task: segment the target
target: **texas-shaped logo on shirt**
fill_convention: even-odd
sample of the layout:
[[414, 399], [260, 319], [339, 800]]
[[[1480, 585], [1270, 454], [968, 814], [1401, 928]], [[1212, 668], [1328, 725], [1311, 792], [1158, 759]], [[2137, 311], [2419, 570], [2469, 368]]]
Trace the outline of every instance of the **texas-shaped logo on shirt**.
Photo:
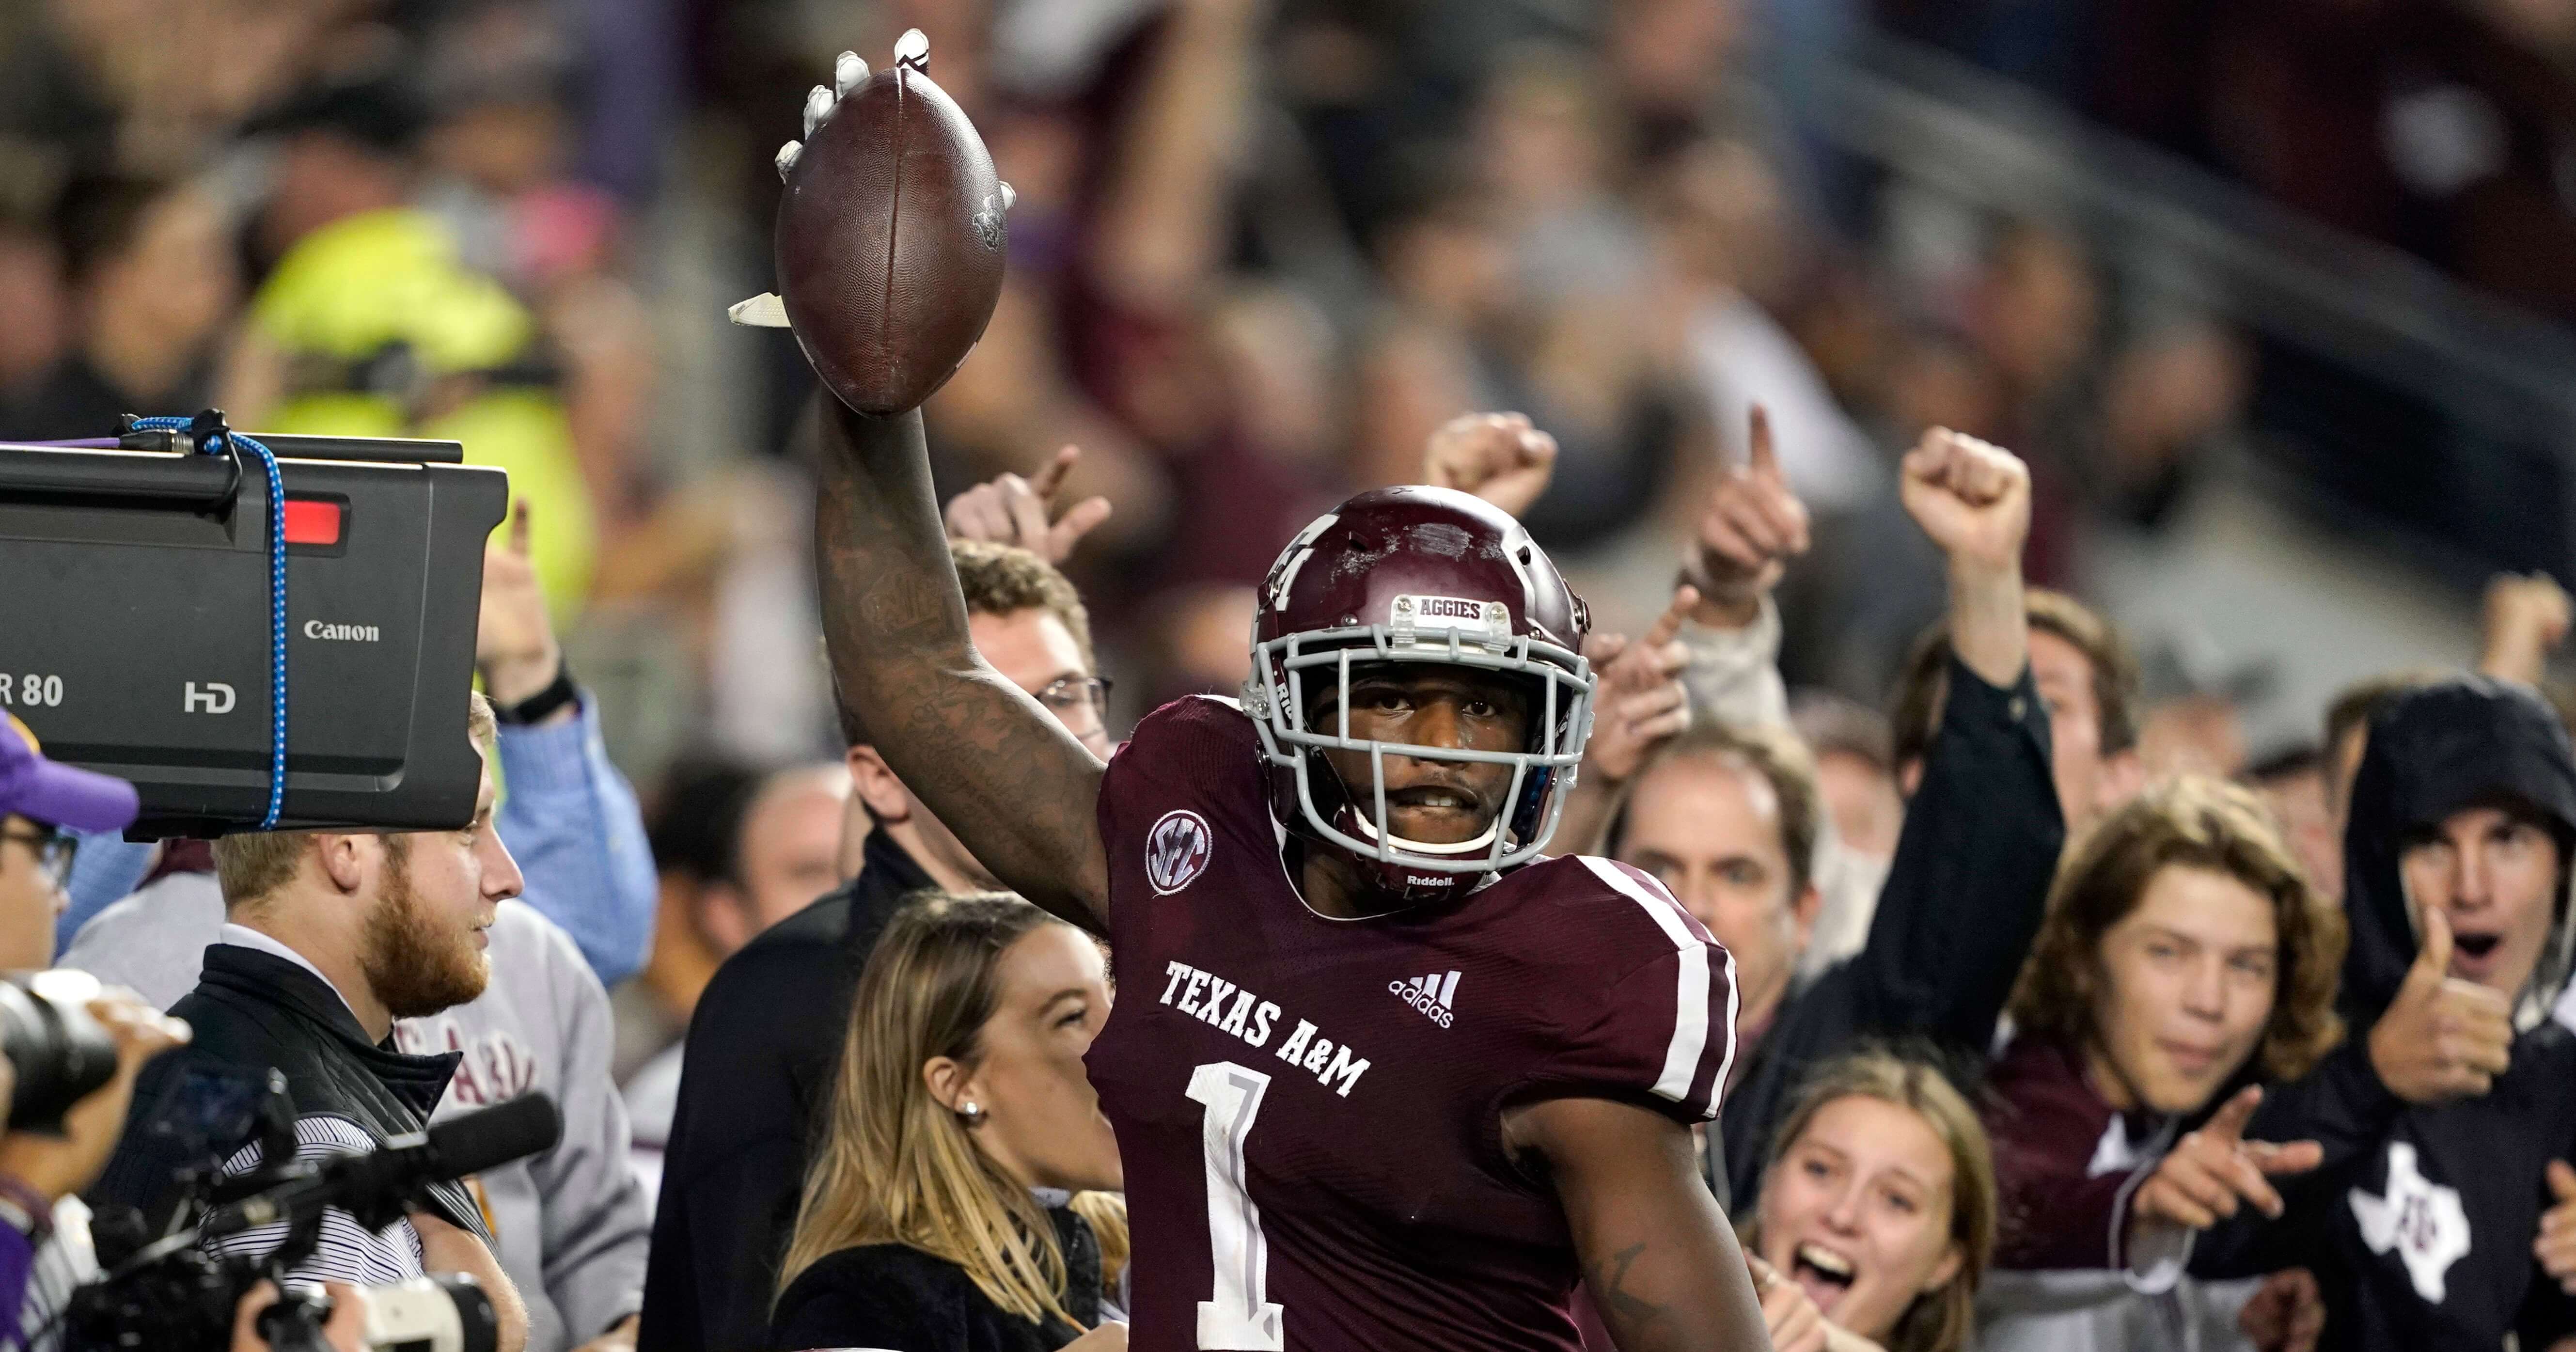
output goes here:
[[2439, 1305], [2445, 1298], [2447, 1269], [2471, 1249], [2471, 1233], [2458, 1190], [2423, 1178], [2414, 1146], [2405, 1142], [2389, 1143], [2386, 1181], [2382, 1195], [2373, 1195], [2357, 1187], [2348, 1194], [2363, 1240], [2376, 1255], [2395, 1250], [2408, 1270], [2413, 1286], [2426, 1301]]

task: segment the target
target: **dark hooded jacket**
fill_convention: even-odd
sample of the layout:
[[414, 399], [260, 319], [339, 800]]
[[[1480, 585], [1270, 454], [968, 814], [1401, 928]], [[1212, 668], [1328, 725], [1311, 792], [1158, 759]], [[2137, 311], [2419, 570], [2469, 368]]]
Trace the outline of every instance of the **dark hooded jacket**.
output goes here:
[[[2346, 843], [2346, 911], [2352, 933], [2339, 997], [2348, 1039], [2305, 1079], [2273, 1090], [2247, 1131], [2259, 1140], [2318, 1139], [2326, 1163], [2282, 1189], [2288, 1209], [2281, 1221], [2262, 1223], [2250, 1212], [2201, 1236], [2191, 1266], [2201, 1276], [2236, 1276], [2301, 1265], [2316, 1273], [2329, 1312], [2323, 1346], [2395, 1352], [2497, 1348], [2515, 1330], [2524, 1348], [2545, 1347], [2576, 1329], [2576, 1305], [2539, 1271], [2531, 1249], [2549, 1197], [2543, 1167], [2576, 1151], [2576, 1037], [2547, 1015], [2568, 970], [2567, 862], [2576, 852], [2576, 756], [2556, 715], [2527, 688], [2463, 677], [2399, 696], [2373, 720], [2353, 793]], [[2409, 835], [2469, 806], [2515, 800], [2537, 813], [2559, 839], [2562, 863], [2552, 934], [2532, 986], [2521, 994], [2510, 1068], [2483, 1097], [2427, 1106], [2406, 1105], [2381, 1084], [2367, 1057], [2367, 1032], [2393, 1000], [2418, 952], [2417, 927], [2399, 879], [2398, 860]]]

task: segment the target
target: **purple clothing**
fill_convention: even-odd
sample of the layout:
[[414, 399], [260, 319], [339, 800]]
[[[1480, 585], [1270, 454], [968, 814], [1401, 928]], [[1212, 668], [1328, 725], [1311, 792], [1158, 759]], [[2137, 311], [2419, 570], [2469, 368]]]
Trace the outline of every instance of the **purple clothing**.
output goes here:
[[89, 831], [112, 831], [130, 824], [139, 811], [138, 790], [124, 780], [48, 760], [38, 752], [33, 734], [13, 716], [0, 711], [0, 815], [17, 814], [46, 825]]
[[1133, 1231], [1131, 1348], [1151, 1352], [1201, 1347], [1575, 1349], [1582, 1345], [1566, 1305], [1578, 1274], [1572, 1239], [1556, 1193], [1505, 1152], [1499, 1124], [1507, 1107], [1549, 1097], [1600, 1097], [1638, 1103], [1690, 1124], [1715, 1116], [1733, 1049], [1734, 975], [1727, 954], [1646, 875], [1600, 859], [1552, 858], [1513, 871], [1459, 900], [1368, 919], [1328, 919], [1309, 909], [1286, 875], [1251, 721], [1228, 701], [1191, 696], [1151, 714], [1109, 764], [1098, 813], [1110, 869], [1110, 938], [1123, 993], [1086, 1061], [1121, 1148]]
[[14, 1226], [0, 1224], [0, 1309], [23, 1311], [26, 1290], [33, 1265], [34, 1251], [28, 1237]]
[[2122, 1115], [2105, 1102], [2087, 1081], [2079, 1053], [2060, 1042], [2028, 1037], [2016, 1039], [1989, 1071], [1984, 1119], [1993, 1145], [2000, 1207], [1994, 1268], [2006, 1271], [2124, 1268], [2127, 1257], [2123, 1243], [2129, 1197], [2156, 1165], [2170, 1141], [2171, 1121], [2150, 1113]]

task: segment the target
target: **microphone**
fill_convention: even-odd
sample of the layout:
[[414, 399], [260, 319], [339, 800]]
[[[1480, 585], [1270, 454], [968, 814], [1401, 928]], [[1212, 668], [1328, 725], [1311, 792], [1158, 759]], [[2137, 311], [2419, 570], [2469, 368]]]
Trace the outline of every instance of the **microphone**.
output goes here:
[[286, 1179], [256, 1195], [212, 1212], [198, 1227], [199, 1239], [216, 1239], [336, 1206], [358, 1214], [364, 1223], [381, 1214], [388, 1223], [404, 1201], [425, 1185], [449, 1181], [552, 1148], [561, 1137], [562, 1121], [554, 1101], [542, 1092], [534, 1092], [388, 1141], [382, 1149], [292, 1166]]

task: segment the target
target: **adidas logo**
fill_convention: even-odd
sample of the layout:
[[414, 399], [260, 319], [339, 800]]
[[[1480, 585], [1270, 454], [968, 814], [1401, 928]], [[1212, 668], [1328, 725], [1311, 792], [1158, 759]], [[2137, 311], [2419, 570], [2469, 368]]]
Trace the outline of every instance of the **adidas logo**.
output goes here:
[[1452, 1000], [1460, 975], [1458, 970], [1390, 981], [1388, 989], [1444, 1029], [1450, 1027], [1454, 1020]]

